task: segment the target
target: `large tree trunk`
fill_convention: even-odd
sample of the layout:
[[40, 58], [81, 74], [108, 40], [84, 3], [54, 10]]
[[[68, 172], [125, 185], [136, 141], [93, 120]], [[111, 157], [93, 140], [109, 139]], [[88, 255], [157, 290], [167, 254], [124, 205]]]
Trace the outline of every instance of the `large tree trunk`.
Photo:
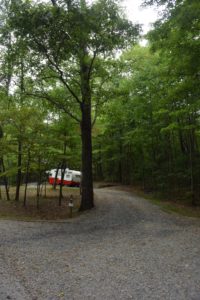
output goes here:
[[82, 184], [81, 182], [82, 188], [82, 198], [80, 210], [82, 211], [85, 210], [90, 209], [94, 206], [93, 193], [93, 186], [92, 165], [92, 147], [91, 126], [91, 105], [87, 103], [86, 105], [85, 102], [82, 106], [82, 118], [81, 127], [82, 149]]
[[[91, 99], [90, 76], [90, 67], [88, 64], [88, 54], [85, 45], [80, 45], [83, 50], [80, 59], [80, 66], [81, 88], [81, 97], [82, 95], [81, 110], [82, 115], [81, 124], [81, 129], [82, 151], [82, 176], [81, 189], [82, 189], [80, 210], [83, 211], [94, 207], [93, 188], [92, 160], [92, 135], [91, 112]], [[85, 1], [86, 0], [82, 0], [82, 9], [84, 9]]]

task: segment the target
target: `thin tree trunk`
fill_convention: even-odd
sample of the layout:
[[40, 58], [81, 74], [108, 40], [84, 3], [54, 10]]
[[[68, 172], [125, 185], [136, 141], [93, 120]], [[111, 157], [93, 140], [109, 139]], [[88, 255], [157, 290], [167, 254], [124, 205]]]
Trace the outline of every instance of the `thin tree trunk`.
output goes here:
[[37, 173], [39, 173], [37, 185], [37, 209], [39, 209], [40, 192], [41, 188], [41, 159], [39, 155], [38, 162], [38, 168], [39, 172]]
[[101, 143], [99, 143], [99, 158], [97, 164], [97, 169], [98, 177], [101, 181], [103, 179], [103, 175], [102, 162], [102, 156], [101, 147]]
[[18, 167], [17, 171], [16, 186], [16, 190], [15, 201], [19, 201], [20, 188], [21, 184], [21, 179], [22, 173], [21, 169], [22, 165], [22, 144], [20, 140], [18, 142], [18, 160], [17, 169]]
[[59, 193], [59, 205], [60, 207], [62, 203], [63, 193], [62, 191], [63, 185], [64, 176], [65, 168], [63, 170], [63, 166], [61, 169], [61, 179]]
[[122, 172], [122, 149], [121, 134], [122, 134], [120, 129], [119, 134], [120, 134], [119, 139], [119, 169], [118, 167], [119, 172], [119, 176], [118, 179], [119, 177], [119, 182], [122, 183], [123, 183], [124, 180]]
[[45, 184], [44, 197], [45, 199], [47, 196], [47, 182], [45, 178], [44, 186]]
[[142, 175], [142, 181], [143, 191], [146, 191], [146, 187], [145, 172], [145, 168], [144, 170], [145, 163], [143, 149], [141, 149], [141, 161]]
[[40, 184], [38, 181], [37, 186], [37, 201], [36, 205], [37, 209], [39, 209], [39, 205], [40, 195]]
[[63, 192], [63, 184], [66, 167], [66, 164], [63, 164], [61, 170], [61, 180], [59, 194], [59, 206], [61, 206], [62, 202], [63, 194], [62, 190]]
[[60, 162], [57, 167], [54, 181], [53, 188], [55, 191], [57, 186], [57, 181], [58, 173], [60, 166]]
[[195, 196], [194, 191], [194, 180], [193, 163], [193, 158], [194, 148], [192, 142], [192, 138], [190, 134], [189, 138], [190, 150], [189, 156], [190, 168], [190, 188], [192, 200], [192, 205], [195, 206], [196, 204]]
[[[8, 98], [8, 104], [7, 108], [9, 109], [10, 105], [10, 99], [9, 94], [12, 77], [13, 70], [13, 66], [11, 61], [8, 61], [7, 64], [6, 84], [6, 94]], [[8, 179], [6, 175], [4, 175], [3, 180], [4, 180], [4, 184], [6, 192], [6, 195], [7, 201], [11, 201], [10, 200], [9, 188]], [[8, 46], [7, 53], [10, 54], [12, 50], [12, 42], [11, 31], [8, 37]], [[3, 173], [5, 173], [5, 167], [3, 155], [0, 159], [0, 165], [1, 163]], [[3, 138], [3, 129], [1, 125], [0, 126], [0, 138]]]
[[27, 189], [29, 176], [30, 160], [30, 149], [28, 149], [27, 158], [26, 174], [25, 175], [25, 187], [24, 196], [24, 200], [23, 205], [26, 206], [27, 196]]
[[[8, 201], [10, 200], [9, 189], [7, 176], [5, 174], [3, 177], [5, 189], [6, 191], [6, 196]], [[3, 156], [1, 156], [0, 159], [0, 167], [3, 173], [5, 173], [5, 168]], [[0, 126], [0, 139], [2, 139], [4, 135], [3, 133], [3, 129], [1, 125]]]
[[[6, 191], [6, 195], [7, 201], [10, 201], [10, 197], [9, 190], [8, 180], [6, 175], [3, 176], [3, 177], [5, 189]], [[5, 171], [5, 167], [3, 157], [1, 159], [1, 164], [3, 173], [5, 173], [6, 169]]]
[[[63, 184], [64, 178], [66, 167], [66, 161], [65, 157], [66, 153], [66, 150], [67, 144], [65, 139], [64, 143], [63, 154], [64, 157], [61, 169], [61, 181], [60, 185], [59, 200], [59, 206], [61, 206], [63, 195], [62, 191], [63, 189]], [[66, 134], [66, 133], [64, 135], [66, 140]]]

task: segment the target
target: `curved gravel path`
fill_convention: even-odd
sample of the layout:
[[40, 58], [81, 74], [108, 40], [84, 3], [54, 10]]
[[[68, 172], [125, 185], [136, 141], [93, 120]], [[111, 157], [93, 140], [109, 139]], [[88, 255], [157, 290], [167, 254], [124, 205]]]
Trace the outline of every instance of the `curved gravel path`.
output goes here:
[[81, 217], [64, 222], [34, 222], [0, 221], [0, 300], [13, 299], [19, 300], [96, 299], [111, 299], [166, 300], [200, 300], [200, 221], [193, 219], [174, 215], [163, 212], [156, 206], [130, 192], [117, 189], [106, 188], [96, 190], [96, 208], [89, 212], [84, 213]]

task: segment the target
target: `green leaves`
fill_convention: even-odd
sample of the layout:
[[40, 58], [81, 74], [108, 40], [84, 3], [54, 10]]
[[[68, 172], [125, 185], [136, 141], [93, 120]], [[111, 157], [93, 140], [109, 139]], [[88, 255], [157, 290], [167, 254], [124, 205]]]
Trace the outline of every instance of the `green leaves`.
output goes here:
[[170, 9], [170, 13], [165, 21], [161, 20], [155, 24], [155, 29], [150, 32], [149, 35], [150, 40], [154, 49], [161, 49], [162, 52], [167, 54], [171, 60], [172, 64], [172, 69], [175, 69], [176, 71], [184, 76], [197, 74], [200, 67], [200, 42], [199, 38], [200, 22], [199, 16], [200, 12], [199, 0], [187, 0], [185, 1], [175, 1], [176, 5]]

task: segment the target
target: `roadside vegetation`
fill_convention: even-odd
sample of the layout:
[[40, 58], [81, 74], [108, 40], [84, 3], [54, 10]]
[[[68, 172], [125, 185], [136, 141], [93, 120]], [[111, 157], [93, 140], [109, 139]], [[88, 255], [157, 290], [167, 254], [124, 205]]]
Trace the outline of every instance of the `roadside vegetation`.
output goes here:
[[171, 198], [164, 196], [160, 193], [151, 192], [145, 193], [143, 189], [141, 187], [137, 187], [135, 186], [133, 190], [135, 194], [136, 194], [141, 197], [160, 207], [161, 209], [162, 210], [168, 213], [173, 213], [184, 216], [189, 217], [196, 218], [200, 218], [200, 206], [198, 205], [196, 206], [192, 205], [190, 197], [189, 199], [185, 198], [180, 198], [180, 195], [174, 196]]

